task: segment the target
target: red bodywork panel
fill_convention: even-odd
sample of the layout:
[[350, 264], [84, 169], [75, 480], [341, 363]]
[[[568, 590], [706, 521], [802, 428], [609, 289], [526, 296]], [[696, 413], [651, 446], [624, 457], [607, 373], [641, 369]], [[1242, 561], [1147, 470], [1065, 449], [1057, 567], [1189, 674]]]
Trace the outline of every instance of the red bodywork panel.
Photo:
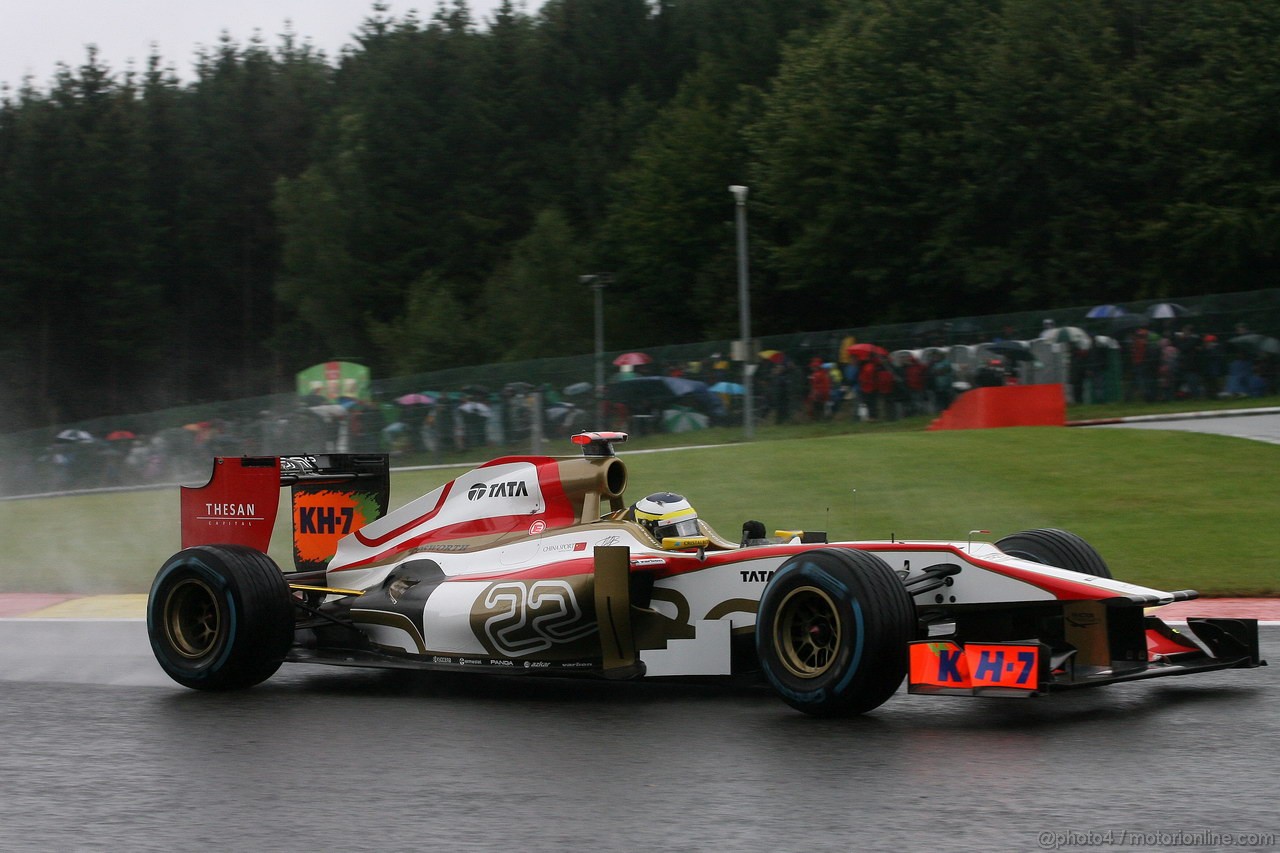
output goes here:
[[212, 476], [206, 486], [181, 488], [181, 548], [210, 544], [232, 544], [249, 546], [265, 553], [269, 547], [280, 499], [280, 461], [278, 457], [220, 457], [215, 459]]

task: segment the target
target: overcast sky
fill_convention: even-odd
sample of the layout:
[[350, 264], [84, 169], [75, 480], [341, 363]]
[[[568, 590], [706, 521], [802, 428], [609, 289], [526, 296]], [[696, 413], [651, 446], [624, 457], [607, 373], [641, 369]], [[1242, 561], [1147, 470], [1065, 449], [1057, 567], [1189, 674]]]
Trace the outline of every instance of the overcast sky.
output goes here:
[[[123, 71], [131, 58], [136, 70], [143, 71], [154, 44], [166, 63], [173, 66], [182, 80], [189, 82], [195, 53], [199, 45], [214, 46], [225, 29], [241, 45], [258, 29], [268, 45], [275, 45], [288, 20], [299, 37], [306, 37], [333, 59], [372, 10], [373, 0], [0, 0], [0, 81], [15, 89], [26, 74], [32, 75], [38, 88], [47, 89], [60, 61], [74, 68], [84, 63], [87, 44], [96, 44], [102, 59], [113, 72]], [[390, 12], [397, 17], [415, 8], [427, 19], [437, 8], [437, 0], [389, 0]], [[468, 5], [477, 20], [488, 20], [501, 0], [469, 0]], [[541, 0], [523, 0], [526, 11], [540, 9]]]

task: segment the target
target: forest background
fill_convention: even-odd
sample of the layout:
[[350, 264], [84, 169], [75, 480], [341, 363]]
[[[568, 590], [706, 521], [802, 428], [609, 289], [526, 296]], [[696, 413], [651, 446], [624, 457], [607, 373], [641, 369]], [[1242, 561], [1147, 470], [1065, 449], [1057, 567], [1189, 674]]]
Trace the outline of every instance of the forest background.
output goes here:
[[323, 57], [301, 36], [239, 44], [227, 38], [198, 56], [195, 78], [184, 84], [158, 55], [139, 73], [108, 69], [91, 50], [81, 65], [0, 93], [0, 431], [288, 390], [295, 370], [331, 357], [360, 360], [384, 377], [480, 363], [588, 353], [592, 347], [591, 295], [580, 276], [610, 272], [605, 301], [611, 349], [737, 336], [734, 204], [728, 185], [748, 184], [754, 333], [762, 334], [1275, 287], [1280, 247], [1280, 4], [1214, 0], [550, 0], [534, 15], [505, 3], [483, 28], [461, 0], [449, 0], [428, 17], [393, 15], [376, 3], [343, 56]]

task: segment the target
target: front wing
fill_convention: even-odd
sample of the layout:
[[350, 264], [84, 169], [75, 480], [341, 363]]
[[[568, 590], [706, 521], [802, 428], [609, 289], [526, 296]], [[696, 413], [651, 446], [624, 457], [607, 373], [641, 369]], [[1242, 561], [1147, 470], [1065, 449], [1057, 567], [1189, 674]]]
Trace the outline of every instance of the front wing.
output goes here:
[[[1028, 697], [1063, 690], [1187, 673], [1262, 666], [1256, 619], [1190, 618], [1184, 631], [1177, 631], [1157, 617], [1146, 614], [1136, 602], [1060, 602], [993, 613], [965, 612], [934, 614], [935, 619], [955, 619], [941, 624], [952, 629], [945, 635], [910, 643], [908, 692], [917, 694]], [[1000, 628], [1041, 629], [1021, 634], [999, 636]]]

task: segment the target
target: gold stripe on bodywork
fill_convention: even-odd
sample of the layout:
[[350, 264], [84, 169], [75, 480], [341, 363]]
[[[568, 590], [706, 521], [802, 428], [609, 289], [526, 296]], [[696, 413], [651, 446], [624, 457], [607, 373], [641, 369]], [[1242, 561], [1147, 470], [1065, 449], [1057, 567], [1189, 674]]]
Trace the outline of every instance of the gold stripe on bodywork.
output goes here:
[[385, 611], [357, 609], [353, 608], [350, 614], [354, 623], [361, 624], [380, 625], [404, 630], [409, 634], [417, 646], [418, 654], [425, 654], [427, 650], [421, 633], [415, 624], [404, 614]]
[[726, 600], [711, 609], [704, 618], [710, 620], [720, 619], [731, 613], [739, 612], [753, 614], [758, 613], [759, 600], [740, 598]]

